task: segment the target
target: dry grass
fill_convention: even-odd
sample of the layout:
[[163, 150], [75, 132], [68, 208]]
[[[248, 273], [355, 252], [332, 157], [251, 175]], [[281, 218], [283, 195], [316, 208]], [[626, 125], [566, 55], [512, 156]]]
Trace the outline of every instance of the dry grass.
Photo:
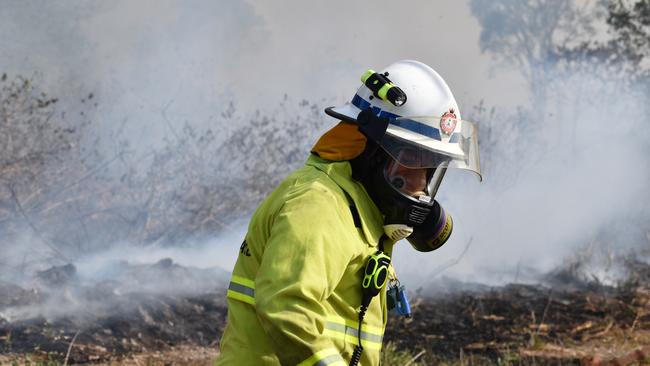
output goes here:
[[[204, 347], [188, 345], [180, 345], [164, 351], [155, 351], [133, 354], [93, 364], [99, 366], [166, 366], [170, 365], [187, 366], [209, 366], [219, 353], [216, 347]], [[0, 355], [0, 365], [5, 366], [60, 366], [65, 364], [46, 354], [41, 355]]]

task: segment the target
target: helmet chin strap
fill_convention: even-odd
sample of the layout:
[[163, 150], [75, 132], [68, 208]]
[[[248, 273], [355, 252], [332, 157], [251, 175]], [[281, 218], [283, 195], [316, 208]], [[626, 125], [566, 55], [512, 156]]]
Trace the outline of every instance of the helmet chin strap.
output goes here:
[[406, 238], [411, 235], [414, 229], [412, 227], [405, 224], [388, 224], [383, 226], [385, 234], [393, 241], [397, 242], [398, 241]]

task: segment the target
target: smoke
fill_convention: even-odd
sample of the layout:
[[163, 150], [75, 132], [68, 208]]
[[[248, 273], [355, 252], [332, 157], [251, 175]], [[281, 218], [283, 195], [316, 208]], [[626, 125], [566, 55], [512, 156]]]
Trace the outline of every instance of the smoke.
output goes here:
[[[559, 37], [553, 28], [530, 33], [526, 19], [539, 28], [539, 24], [525, 17], [517, 18], [508, 7], [521, 6], [523, 11], [531, 11], [526, 5], [516, 2], [489, 3], [476, 0], [472, 2], [475, 15], [483, 22], [484, 48], [509, 67], [520, 66], [527, 77], [531, 100], [509, 108], [498, 107], [486, 112], [483, 105], [473, 113], [480, 127], [484, 182], [478, 185], [457, 174], [447, 174], [439, 199], [454, 217], [455, 233], [447, 245], [434, 254], [415, 255], [398, 251], [397, 260], [406, 277], [421, 287], [441, 274], [465, 280], [500, 284], [514, 281], [537, 282], [546, 274], [566, 266], [579, 269], [573, 275], [612, 284], [620, 282], [629, 274], [621, 261], [627, 254], [647, 251], [650, 244], [650, 211], [646, 205], [650, 198], [646, 185], [650, 177], [648, 117], [648, 90], [646, 84], [635, 81], [636, 75], [620, 65], [612, 65], [602, 59], [576, 55], [561, 48], [543, 48], [545, 34], [550, 40]], [[521, 22], [515, 30], [523, 44], [508, 39], [510, 29], [506, 26], [511, 17]], [[420, 270], [428, 267], [432, 269], [424, 277]], [[508, 53], [522, 46], [521, 53]], [[526, 54], [524, 48], [533, 49], [533, 54]], [[408, 272], [408, 268], [417, 268], [418, 272]], [[495, 8], [503, 13], [489, 13]], [[557, 60], [566, 57], [566, 64]], [[590, 10], [598, 15], [598, 8]]]
[[[643, 102], [648, 97], [628, 93], [621, 99], [611, 98], [624, 88], [617, 82], [603, 82], [588, 74], [575, 76], [563, 85], [570, 99], [564, 100], [552, 118], [542, 118], [537, 135], [525, 135], [512, 146], [489, 158], [496, 165], [514, 160], [515, 164], [502, 171], [506, 176], [487, 176], [480, 188], [473, 188], [466, 180], [450, 176], [445, 180], [441, 200], [455, 218], [456, 234], [438, 255], [452, 258], [462, 251], [465, 243], [472, 238], [472, 245], [461, 262], [449, 270], [449, 274], [471, 280], [503, 282], [536, 278], [525, 273], [517, 273], [517, 268], [533, 268], [540, 272], [548, 271], [559, 265], [562, 259], [573, 256], [579, 248], [590, 245], [595, 241], [620, 254], [649, 245], [644, 230], [648, 230], [648, 192], [645, 183], [649, 178], [647, 133], [643, 129], [647, 115]], [[586, 93], [576, 94], [576, 85], [582, 82], [593, 82], [597, 87]], [[571, 113], [579, 98], [583, 101], [580, 114]], [[529, 123], [536, 121], [537, 116], [527, 116]], [[421, 257], [417, 262], [425, 266]]]
[[208, 293], [223, 289], [229, 280], [229, 272], [238, 252], [232, 250], [232, 242], [240, 242], [245, 232], [245, 227], [238, 223], [236, 228], [212, 240], [206, 241], [189, 248], [160, 247], [152, 246], [144, 248], [126, 244], [114, 244], [105, 250], [85, 254], [65, 265], [48, 266], [47, 258], [38, 258], [39, 249], [28, 243], [39, 241], [32, 238], [22, 250], [16, 249], [7, 254], [8, 263], [0, 272], [0, 288], [7, 300], [0, 302], [0, 319], [15, 321], [40, 317], [51, 320], [63, 317], [70, 317], [82, 322], [131, 311], [143, 302], [162, 296], [189, 296]]
[[[215, 284], [199, 270], [230, 270], [245, 232], [245, 222], [233, 222], [225, 210], [198, 215], [205, 205], [239, 195], [251, 197], [237, 201], [236, 213], [249, 213], [284, 173], [298, 166], [319, 133], [336, 122], [319, 112], [325, 106], [344, 103], [352, 96], [361, 73], [369, 67], [377, 69], [398, 59], [413, 58], [429, 64], [445, 77], [463, 110], [463, 116], [478, 123], [485, 180], [481, 185], [469, 174], [449, 172], [437, 198], [454, 217], [454, 235], [444, 247], [432, 254], [415, 253], [404, 241], [395, 248], [395, 266], [404, 283], [415, 289], [445, 274], [464, 280], [494, 283], [535, 280], [584, 247], [597, 246], [621, 251], [646, 245], [649, 194], [644, 185], [649, 179], [646, 90], [594, 60], [577, 61], [585, 67], [558, 67], [558, 53], [541, 54], [529, 65], [543, 76], [536, 79], [527, 76], [515, 62], [502, 69], [481, 39], [485, 31], [502, 31], [497, 19], [485, 21], [480, 15], [490, 2], [418, 1], [406, 4], [387, 1], [309, 3], [295, 0], [272, 4], [227, 0], [216, 2], [196, 0], [187, 2], [162, 1], [64, 2], [25, 1], [3, 4], [0, 20], [2, 73], [32, 75], [49, 95], [60, 98], [59, 110], [69, 120], [92, 121], [84, 141], [108, 157], [126, 151], [105, 173], [112, 179], [161, 184], [137, 196], [157, 198], [168, 205], [147, 206], [147, 210], [120, 207], [117, 218], [104, 228], [57, 222], [57, 232], [101, 241], [67, 254], [75, 267], [72, 298], [80, 298], [81, 290], [115, 279], [110, 291], [127, 292], [174, 293], [179, 288], [200, 292]], [[52, 262], [52, 244], [28, 229], [3, 247], [1, 279], [29, 288], [49, 288], [38, 280], [37, 273], [66, 263]], [[178, 276], [195, 281], [193, 287], [181, 282], [151, 286], [146, 275], [124, 287], [135, 268], [154, 266], [167, 257], [180, 266], [197, 269]], [[224, 146], [246, 125], [265, 143], [246, 143], [246, 134], [240, 135], [243, 148], [230, 155], [215, 147]], [[14, 319], [56, 309], [73, 302], [57, 297], [38, 308], [11, 314]], [[168, 217], [183, 214], [183, 223], [197, 223], [175, 236], [165, 236]], [[140, 222], [143, 216], [153, 237], [123, 234], [124, 222]], [[222, 234], [210, 239], [191, 235], [200, 226], [194, 215], [206, 220], [211, 231], [217, 226]], [[208, 129], [212, 148], [189, 148]], [[230, 175], [249, 169], [269, 175], [237, 180]], [[146, 238], [149, 244], [164, 236], [166, 244], [147, 245], [124, 238]], [[282, 130], [273, 145], [268, 131]], [[293, 132], [302, 122], [310, 128], [301, 134]], [[93, 200], [105, 204], [107, 192]], [[274, 162], [279, 169], [262, 170]], [[249, 163], [238, 171], [235, 165]]]
[[[114, 2], [97, 4], [73, 1], [62, 4], [35, 1], [6, 3], [1, 14], [0, 31], [4, 37], [2, 55], [4, 70], [10, 73], [42, 72], [46, 91], [71, 100], [90, 91], [95, 92], [100, 105], [93, 117], [113, 126], [125, 120], [137, 133], [136, 137], [149, 142], [171, 131], [160, 114], [164, 112], [173, 125], [189, 121], [196, 125], [215, 123], [214, 119], [232, 99], [252, 109], [274, 106], [284, 94], [313, 101], [336, 98], [336, 103], [348, 100], [357, 86], [360, 73], [368, 67], [379, 68], [401, 58], [419, 59], [434, 65], [455, 88], [459, 98], [478, 99], [490, 90], [487, 59], [476, 46], [480, 29], [465, 4], [449, 1], [434, 3], [419, 1], [408, 6], [386, 1], [349, 4], [343, 2], [315, 5], [293, 0], [276, 5], [228, 0], [216, 2], [195, 0], [182, 3], [171, 1]], [[509, 103], [520, 94], [514, 90], [492, 98]]]

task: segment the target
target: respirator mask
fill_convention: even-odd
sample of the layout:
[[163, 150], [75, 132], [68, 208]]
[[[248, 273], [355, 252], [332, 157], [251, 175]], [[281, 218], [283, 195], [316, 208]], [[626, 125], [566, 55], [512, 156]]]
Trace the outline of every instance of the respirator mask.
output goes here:
[[394, 158], [383, 149], [377, 149], [374, 153], [372, 165], [362, 182], [384, 216], [384, 227], [386, 235], [392, 240], [396, 241], [406, 238], [416, 250], [424, 252], [435, 250], [447, 241], [452, 231], [452, 219], [434, 198], [446, 171], [446, 163], [443, 156], [437, 157], [436, 168], [427, 168], [422, 165], [432, 165], [432, 161], [422, 160], [435, 158], [430, 153], [410, 146], [397, 147], [400, 141], [395, 141], [393, 145]]

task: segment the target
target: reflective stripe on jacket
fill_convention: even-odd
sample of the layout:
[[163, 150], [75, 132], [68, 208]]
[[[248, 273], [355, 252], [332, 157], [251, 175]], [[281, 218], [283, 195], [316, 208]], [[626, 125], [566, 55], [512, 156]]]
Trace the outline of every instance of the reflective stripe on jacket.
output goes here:
[[[361, 281], [366, 262], [375, 251], [383, 231], [382, 216], [360, 183], [351, 178], [350, 162], [329, 162], [312, 154], [304, 167], [289, 175], [261, 205], [253, 215], [227, 290], [228, 320], [221, 342], [221, 353], [215, 365], [297, 365], [304, 366], [347, 365], [357, 341], [358, 313], [361, 300]], [[360, 365], [365, 366], [378, 365], [386, 319], [385, 291], [372, 301], [366, 314], [361, 335], [364, 350]], [[387, 253], [392, 249], [392, 243], [385, 243]]]

